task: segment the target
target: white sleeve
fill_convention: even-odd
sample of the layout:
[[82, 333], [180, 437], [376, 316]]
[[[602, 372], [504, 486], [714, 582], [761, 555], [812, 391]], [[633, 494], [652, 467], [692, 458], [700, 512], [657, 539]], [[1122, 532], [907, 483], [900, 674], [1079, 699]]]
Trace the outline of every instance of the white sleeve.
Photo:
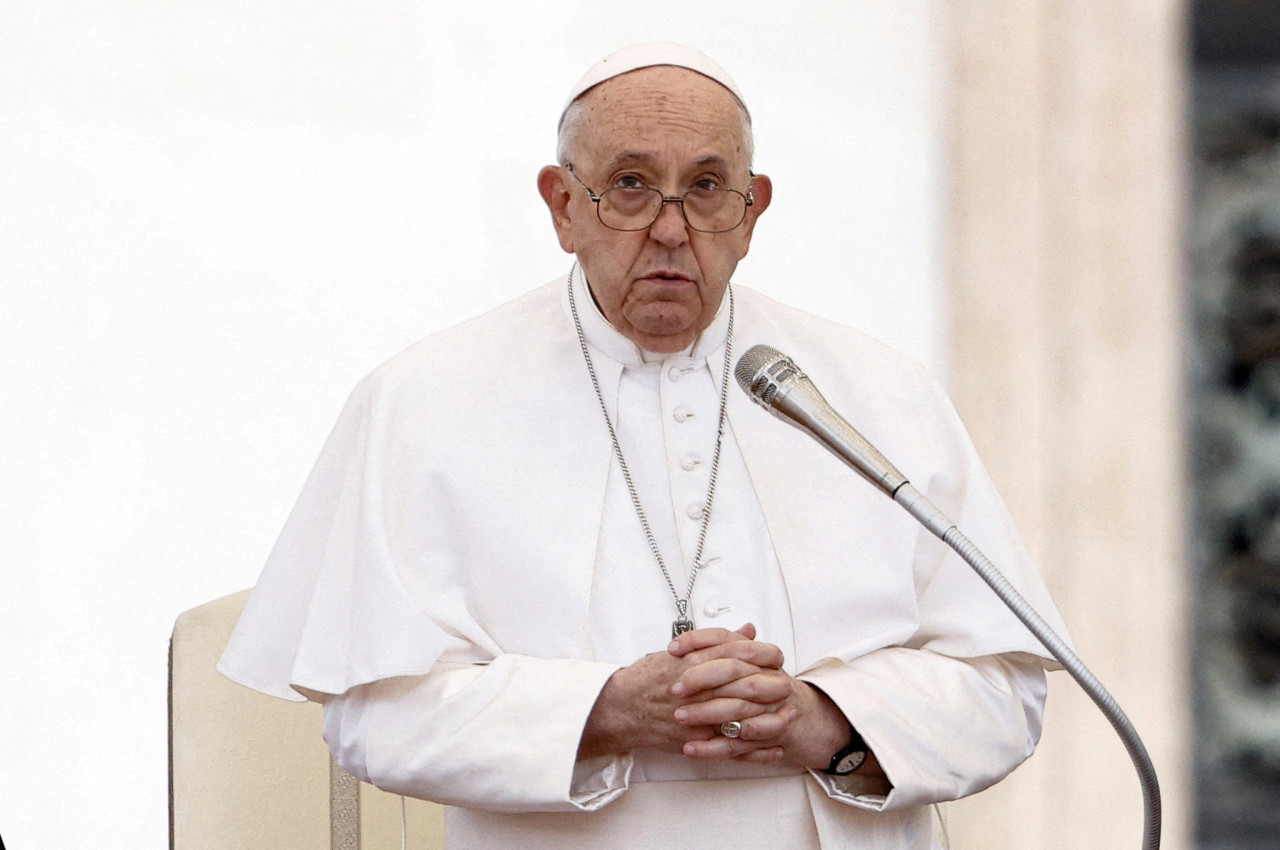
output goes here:
[[427, 675], [378, 680], [324, 700], [324, 736], [337, 762], [355, 776], [390, 792], [466, 807], [509, 812], [594, 810], [606, 805], [626, 790], [632, 766], [631, 756], [606, 756], [578, 762], [577, 750], [587, 718], [603, 686], [617, 666], [595, 662], [505, 654], [486, 664], [437, 663]]
[[886, 795], [866, 792], [866, 783], [859, 777], [841, 778], [814, 771], [813, 775], [832, 798], [867, 809], [886, 810], [957, 799], [978, 792], [1001, 780], [1033, 752], [1041, 732], [1046, 685], [1042, 659], [1017, 654], [963, 659], [916, 649], [891, 647], [874, 651], [843, 665], [829, 661], [798, 676], [827, 693], [867, 742], [893, 785]]

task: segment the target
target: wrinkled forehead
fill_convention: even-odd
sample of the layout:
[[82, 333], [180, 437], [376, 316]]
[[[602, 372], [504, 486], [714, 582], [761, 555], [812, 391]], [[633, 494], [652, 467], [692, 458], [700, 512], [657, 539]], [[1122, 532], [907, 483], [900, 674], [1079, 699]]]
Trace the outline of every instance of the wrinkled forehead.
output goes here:
[[584, 161], [599, 166], [621, 159], [638, 164], [647, 159], [653, 163], [673, 157], [686, 165], [720, 163], [728, 167], [749, 167], [747, 118], [738, 101], [724, 87], [698, 73], [683, 68], [662, 66], [638, 69], [603, 82], [585, 93], [571, 108], [579, 152]]
[[743, 96], [730, 76], [715, 62], [701, 52], [685, 46], [667, 43], [652, 43], [626, 47], [604, 58], [591, 67], [578, 82], [570, 93], [560, 117], [561, 126], [570, 106], [588, 92], [608, 81], [641, 69], [659, 66], [670, 66], [692, 71], [718, 84], [730, 93], [749, 121], [749, 114]]

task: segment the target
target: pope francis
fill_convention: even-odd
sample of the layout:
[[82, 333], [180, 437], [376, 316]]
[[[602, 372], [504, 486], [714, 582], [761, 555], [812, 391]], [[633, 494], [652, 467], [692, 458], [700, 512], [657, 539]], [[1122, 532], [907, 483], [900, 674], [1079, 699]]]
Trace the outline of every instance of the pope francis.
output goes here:
[[839, 409], [983, 549], [1056, 630], [1063, 627], [950, 403], [916, 364], [851, 330], [781, 305], [729, 282], [771, 200], [771, 181], [752, 170], [752, 122], [741, 92], [719, 65], [689, 48], [651, 43], [603, 59], [575, 86], [560, 121], [558, 164], [541, 170], [537, 183], [561, 247], [573, 257], [569, 274], [489, 313], [427, 339], [378, 368], [356, 388], [325, 445], [218, 668], [229, 677], [269, 694], [324, 703], [325, 738], [341, 766], [384, 790], [445, 802], [448, 846], [547, 848], [931, 848], [930, 804], [972, 794], [1003, 778], [1033, 751], [1040, 733], [1048, 654], [961, 560], [899, 508], [796, 430], [781, 426], [730, 385], [734, 354], [764, 343], [795, 356]]

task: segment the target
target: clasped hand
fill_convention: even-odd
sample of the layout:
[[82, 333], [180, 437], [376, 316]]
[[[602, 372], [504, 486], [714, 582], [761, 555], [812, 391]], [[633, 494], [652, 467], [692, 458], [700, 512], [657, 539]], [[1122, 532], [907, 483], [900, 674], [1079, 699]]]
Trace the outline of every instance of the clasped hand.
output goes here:
[[[648, 747], [700, 759], [731, 759], [763, 765], [786, 761], [805, 767], [822, 767], [849, 733], [846, 719], [824, 694], [782, 671], [783, 655], [778, 646], [755, 640], [755, 628], [749, 623], [738, 630], [700, 629], [678, 636], [664, 652], [654, 653], [615, 673], [604, 687], [587, 724], [578, 754], [582, 758]], [[743, 726], [738, 738], [723, 737], [719, 726], [728, 721], [739, 721]]]

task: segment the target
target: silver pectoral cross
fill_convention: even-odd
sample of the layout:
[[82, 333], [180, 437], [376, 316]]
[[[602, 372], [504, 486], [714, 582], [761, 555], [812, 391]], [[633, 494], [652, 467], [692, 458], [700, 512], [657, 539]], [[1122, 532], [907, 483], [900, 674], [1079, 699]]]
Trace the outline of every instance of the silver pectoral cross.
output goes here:
[[688, 599], [684, 600], [677, 600], [678, 616], [672, 623], [672, 639], [676, 638], [683, 633], [694, 630], [695, 624], [689, 616], [687, 612], [688, 606]]

